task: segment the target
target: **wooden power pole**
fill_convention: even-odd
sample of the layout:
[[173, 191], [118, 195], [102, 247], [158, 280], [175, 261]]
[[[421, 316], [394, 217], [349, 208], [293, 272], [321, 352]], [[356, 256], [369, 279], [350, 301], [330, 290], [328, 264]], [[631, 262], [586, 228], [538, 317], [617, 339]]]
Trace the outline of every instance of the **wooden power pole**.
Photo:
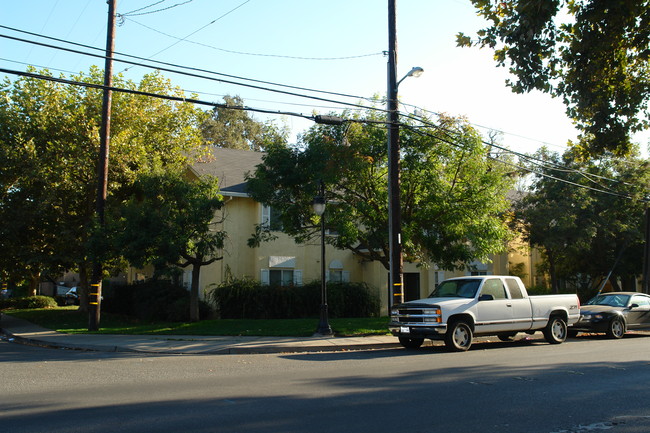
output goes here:
[[[97, 170], [98, 184], [96, 202], [96, 215], [102, 232], [105, 225], [105, 206], [107, 195], [109, 150], [110, 138], [112, 91], [113, 61], [114, 44], [115, 14], [117, 0], [107, 0], [108, 6], [108, 17], [106, 51], [104, 75], [104, 85], [102, 109], [102, 120], [100, 132], [100, 144], [98, 165]], [[101, 253], [97, 252], [98, 256], [95, 257], [92, 270], [91, 285], [88, 298], [89, 306], [89, 318], [88, 331], [95, 331], [99, 329], [100, 318], [101, 314], [102, 282], [103, 267], [100, 257]]]

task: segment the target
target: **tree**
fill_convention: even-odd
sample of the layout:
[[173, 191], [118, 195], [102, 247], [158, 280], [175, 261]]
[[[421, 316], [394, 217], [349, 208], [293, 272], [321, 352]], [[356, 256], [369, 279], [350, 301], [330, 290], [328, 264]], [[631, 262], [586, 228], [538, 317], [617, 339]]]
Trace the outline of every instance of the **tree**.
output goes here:
[[214, 107], [211, 117], [205, 120], [201, 127], [204, 139], [208, 142], [218, 147], [258, 151], [262, 151], [272, 144], [281, 144], [287, 142], [288, 130], [279, 128], [271, 122], [262, 123], [249, 116], [248, 112], [244, 108], [243, 98], [236, 96], [232, 97], [226, 94], [223, 99], [227, 106], [232, 108]]
[[[311, 203], [318, 190], [320, 179], [325, 183], [328, 203], [326, 221], [328, 228], [337, 234], [327, 238], [327, 242], [337, 248], [350, 250], [367, 260], [379, 260], [387, 270], [389, 265], [387, 194], [387, 160], [386, 127], [376, 124], [384, 121], [373, 111], [368, 111], [362, 119], [359, 114], [350, 125], [316, 125], [306, 132], [296, 147], [274, 146], [268, 149], [263, 162], [248, 180], [249, 190], [254, 199], [279, 211], [283, 231], [304, 243], [317, 232], [318, 222], [311, 209]], [[509, 232], [504, 221], [508, 205], [505, 195], [513, 181], [505, 174], [505, 166], [492, 160], [478, 133], [462, 120], [442, 117], [439, 125], [426, 127], [409, 122], [401, 127], [402, 158], [401, 189], [403, 249], [406, 259], [423, 263], [432, 261], [447, 269], [458, 268], [475, 259], [487, 259], [488, 255], [503, 250]], [[251, 244], [255, 246], [265, 232], [259, 231]]]
[[190, 294], [190, 321], [199, 321], [199, 281], [201, 268], [223, 258], [221, 253], [226, 233], [214, 227], [220, 222], [214, 220], [216, 211], [222, 207], [223, 201], [218, 192], [218, 183], [216, 178], [208, 178], [195, 181], [189, 180], [180, 173], [166, 172], [140, 175], [133, 186], [132, 195], [120, 208], [112, 224], [112, 230], [116, 251], [120, 251], [131, 264], [140, 268], [147, 264], [152, 264], [159, 270], [166, 267], [170, 264], [184, 268], [192, 265], [192, 276]]
[[650, 55], [650, 2], [646, 0], [507, 0], [503, 1], [471, 0], [481, 15], [491, 24], [478, 32], [478, 40], [474, 40], [460, 32], [457, 39], [460, 46], [488, 47], [495, 50], [495, 60], [499, 66], [505, 66], [508, 60], [514, 80], [506, 82], [515, 92], [522, 93], [536, 89], [564, 99], [568, 114], [582, 132], [582, 137], [586, 152], [593, 154], [609, 151], [622, 156], [631, 151], [631, 133], [648, 128], [648, 103], [650, 96], [650, 78], [648, 62]]
[[615, 288], [619, 287], [619, 278], [626, 286], [641, 273], [644, 241], [643, 224], [646, 201], [647, 184], [650, 179], [650, 164], [637, 156], [622, 160], [606, 157], [596, 159], [582, 160], [575, 150], [569, 150], [561, 157], [544, 149], [535, 154], [535, 160], [544, 161], [543, 167], [535, 167], [536, 173], [529, 192], [516, 204], [515, 221], [523, 227], [524, 238], [543, 251], [546, 265], [545, 270], [550, 274], [553, 291], [559, 291], [561, 280], [573, 281], [584, 297], [589, 297], [612, 270], [611, 284]]
[[[91, 254], [102, 254], [102, 260], [109, 260], [100, 247], [89, 248], [94, 225], [97, 184], [96, 168], [98, 152], [102, 94], [101, 90], [69, 85], [33, 78], [19, 78], [12, 82], [6, 79], [0, 88], [0, 227], [3, 252], [0, 256], [0, 267], [20, 278], [17, 274], [28, 272], [37, 283], [41, 272], [48, 271], [57, 274], [62, 270], [78, 266], [83, 288]], [[109, 173], [109, 200], [119, 202], [139, 174], [163, 167], [184, 168], [190, 154], [194, 154], [202, 143], [199, 127], [206, 114], [189, 104], [136, 95], [114, 92]], [[144, 76], [139, 84], [115, 76], [114, 85], [118, 87], [154, 93], [182, 96], [182, 92], [157, 73]], [[73, 75], [72, 80], [103, 84], [103, 72], [94, 66], [88, 74]], [[46, 71], [38, 71], [42, 75], [52, 75]]]

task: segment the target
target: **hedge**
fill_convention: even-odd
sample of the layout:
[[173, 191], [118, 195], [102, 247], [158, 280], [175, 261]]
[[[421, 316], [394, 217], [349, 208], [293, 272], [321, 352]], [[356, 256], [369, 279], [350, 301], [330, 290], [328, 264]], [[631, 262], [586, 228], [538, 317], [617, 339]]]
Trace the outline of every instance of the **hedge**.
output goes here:
[[[164, 280], [154, 280], [146, 282], [113, 287], [105, 292], [105, 296], [102, 302], [102, 311], [134, 317], [146, 321], [164, 321], [181, 322], [189, 320], [190, 294], [188, 290], [183, 287]], [[199, 301], [199, 316], [203, 319], [212, 317], [212, 309], [205, 301]]]
[[11, 308], [16, 309], [30, 309], [47, 308], [58, 307], [57, 302], [53, 297], [37, 295], [37, 296], [22, 297], [18, 298], [0, 299], [0, 309], [7, 309]]
[[[321, 285], [319, 281], [315, 281], [302, 286], [269, 286], [250, 279], [236, 279], [230, 282], [219, 285], [210, 293], [209, 298], [215, 306], [218, 316], [225, 319], [273, 319], [317, 317], [320, 313], [321, 297]], [[364, 283], [327, 283], [327, 291], [329, 316], [341, 318], [364, 317], [378, 317], [380, 310], [380, 301], [374, 290]]]

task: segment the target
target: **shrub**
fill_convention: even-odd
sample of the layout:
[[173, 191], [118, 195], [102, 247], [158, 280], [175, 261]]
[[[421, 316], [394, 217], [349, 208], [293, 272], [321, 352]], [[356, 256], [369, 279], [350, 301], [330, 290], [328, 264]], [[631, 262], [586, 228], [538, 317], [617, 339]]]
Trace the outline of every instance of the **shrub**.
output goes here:
[[26, 297], [5, 299], [0, 301], [0, 309], [12, 308], [17, 309], [29, 309], [48, 308], [57, 307], [57, 303], [55, 299], [51, 297], [47, 296], [32, 296]]
[[[102, 303], [104, 311], [134, 317], [146, 321], [171, 321], [180, 322], [189, 320], [190, 293], [183, 287], [164, 280], [154, 280], [141, 283], [113, 287], [110, 293]], [[211, 316], [212, 310], [207, 302], [199, 301], [199, 312], [201, 319]]]
[[[222, 284], [210, 293], [209, 297], [216, 307], [219, 317], [226, 319], [253, 319], [298, 318], [316, 317], [320, 314], [321, 292], [321, 285], [319, 281], [315, 281], [302, 286], [287, 286], [283, 287], [262, 285], [258, 282], [250, 279], [236, 279], [230, 282]], [[379, 298], [366, 283], [328, 283], [327, 288], [329, 316], [334, 317], [368, 317], [379, 316], [380, 306]]]

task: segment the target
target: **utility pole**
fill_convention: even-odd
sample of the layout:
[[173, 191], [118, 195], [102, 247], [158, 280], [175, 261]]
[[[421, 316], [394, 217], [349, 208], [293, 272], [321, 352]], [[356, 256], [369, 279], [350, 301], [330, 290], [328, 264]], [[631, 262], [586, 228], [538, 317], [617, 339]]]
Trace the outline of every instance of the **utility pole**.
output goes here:
[[[102, 237], [104, 235], [103, 230], [105, 226], [105, 206], [107, 195], [109, 150], [110, 138], [112, 92], [113, 58], [114, 47], [115, 13], [118, 0], [107, 0], [108, 8], [108, 16], [104, 84], [102, 108], [102, 120], [100, 132], [100, 145], [97, 171], [98, 185], [96, 201], [96, 212]], [[102, 286], [102, 265], [100, 257], [95, 257], [92, 270], [91, 285], [88, 298], [89, 306], [89, 318], [88, 331], [95, 331], [99, 329], [101, 310]]]
[[388, 192], [389, 236], [389, 253], [390, 273], [389, 282], [392, 299], [389, 299], [389, 306], [403, 302], [403, 265], [401, 239], [401, 215], [400, 192], [400, 160], [398, 104], [397, 93], [398, 88], [397, 77], [397, 51], [396, 20], [396, 0], [388, 0], [388, 66], [387, 113], [388, 157]]

